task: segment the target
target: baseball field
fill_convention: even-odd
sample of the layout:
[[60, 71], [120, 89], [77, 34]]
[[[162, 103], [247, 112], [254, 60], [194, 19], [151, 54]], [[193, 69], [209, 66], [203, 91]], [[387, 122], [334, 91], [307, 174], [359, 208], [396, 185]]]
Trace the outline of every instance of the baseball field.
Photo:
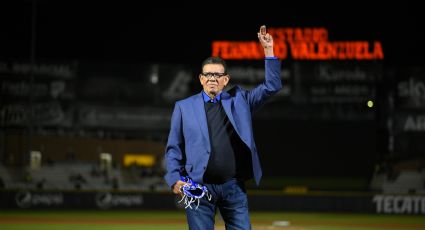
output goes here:
[[[34, 210], [18, 211], [0, 210], [0, 229], [3, 230], [134, 230], [179, 230], [188, 229], [183, 211], [177, 211], [173, 212], [167, 211], [65, 211], [61, 210], [55, 211], [46, 211]], [[423, 215], [410, 216], [404, 215], [353, 214], [339, 213], [304, 213], [282, 212], [251, 212], [251, 219], [254, 230], [278, 229], [285, 230], [339, 230], [343, 229], [352, 230], [375, 230], [392, 229], [396, 230], [425, 229], [425, 219]], [[224, 230], [224, 223], [217, 214], [216, 223], [216, 230]]]

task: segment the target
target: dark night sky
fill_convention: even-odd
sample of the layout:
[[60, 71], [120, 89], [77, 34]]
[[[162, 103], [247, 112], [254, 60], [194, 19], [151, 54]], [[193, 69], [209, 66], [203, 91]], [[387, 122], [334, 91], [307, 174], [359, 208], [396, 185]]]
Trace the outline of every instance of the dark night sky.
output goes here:
[[[198, 62], [211, 54], [210, 43], [214, 40], [256, 40], [256, 31], [262, 23], [272, 27], [307, 27], [322, 26], [329, 29], [329, 40], [382, 40], [386, 62], [406, 64], [413, 62], [423, 64], [423, 58], [425, 38], [423, 13], [418, 5], [405, 3], [401, 4], [372, 5], [367, 2], [352, 1], [348, 3], [320, 5], [299, 4], [298, 6], [289, 6], [285, 4], [268, 3], [270, 8], [261, 10], [261, 4], [239, 7], [208, 3], [194, 6], [187, 3], [175, 3], [171, 5], [161, 2], [149, 6], [131, 1], [96, 1], [76, 1], [58, 1], [38, 0], [37, 5], [36, 36], [36, 60], [94, 59], [99, 60], [129, 60], [179, 62]], [[8, 3], [0, 3], [0, 23], [1, 27], [0, 46], [0, 59], [26, 59], [30, 57], [31, 31], [31, 0]]]

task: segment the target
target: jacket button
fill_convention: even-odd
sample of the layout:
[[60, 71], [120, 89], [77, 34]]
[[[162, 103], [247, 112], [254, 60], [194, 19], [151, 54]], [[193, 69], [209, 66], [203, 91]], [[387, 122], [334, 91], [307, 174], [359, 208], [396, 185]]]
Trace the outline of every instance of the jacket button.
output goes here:
[[206, 167], [202, 167], [204, 168], [205, 171], [206, 169]]
[[207, 151], [207, 154], [210, 154], [210, 151]]

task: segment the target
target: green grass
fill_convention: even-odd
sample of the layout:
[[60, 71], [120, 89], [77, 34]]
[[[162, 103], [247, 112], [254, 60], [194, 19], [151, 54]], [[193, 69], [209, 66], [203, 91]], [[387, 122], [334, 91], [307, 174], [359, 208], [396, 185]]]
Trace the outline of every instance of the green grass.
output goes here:
[[[155, 211], [28, 211], [30, 210], [4, 211], [0, 211], [0, 229], [3, 230], [137, 230], [179, 230], [188, 229], [186, 222], [184, 211], [167, 212]], [[302, 213], [280, 212], [251, 212], [251, 219], [253, 226], [253, 230], [271, 229], [294, 230], [376, 230], [391, 229], [396, 230], [425, 229], [425, 217], [418, 215], [411, 216], [405, 215], [351, 214], [337, 213]], [[285, 220], [291, 222], [290, 227], [282, 227], [272, 226], [273, 222]], [[217, 215], [216, 222], [217, 229], [224, 229], [222, 220]]]
[[88, 225], [83, 225], [75, 224], [71, 225], [49, 224], [39, 224], [35, 226], [30, 224], [0, 224], [0, 229], [5, 230], [187, 230], [188, 228], [183, 225], [178, 226], [162, 225], [142, 225], [144, 226], [136, 225], [132, 226], [126, 225], [92, 225], [94, 224]]

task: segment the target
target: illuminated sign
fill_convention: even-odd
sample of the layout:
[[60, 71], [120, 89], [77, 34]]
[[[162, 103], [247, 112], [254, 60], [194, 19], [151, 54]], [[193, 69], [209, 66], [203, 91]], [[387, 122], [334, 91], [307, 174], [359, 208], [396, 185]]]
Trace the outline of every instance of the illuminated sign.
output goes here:
[[[380, 41], [328, 41], [328, 30], [324, 28], [269, 28], [268, 33], [272, 35], [274, 40], [274, 50], [275, 56], [281, 59], [286, 59], [290, 57], [294, 60], [380, 60], [384, 59], [384, 55], [382, 45]], [[258, 41], [212, 41], [212, 56], [218, 56], [228, 60], [245, 60], [260, 59], [264, 58], [264, 51]]]
[[125, 154], [124, 157], [123, 162], [126, 167], [130, 166], [134, 164], [141, 166], [150, 167], [154, 166], [155, 162], [155, 156], [150, 154]]

